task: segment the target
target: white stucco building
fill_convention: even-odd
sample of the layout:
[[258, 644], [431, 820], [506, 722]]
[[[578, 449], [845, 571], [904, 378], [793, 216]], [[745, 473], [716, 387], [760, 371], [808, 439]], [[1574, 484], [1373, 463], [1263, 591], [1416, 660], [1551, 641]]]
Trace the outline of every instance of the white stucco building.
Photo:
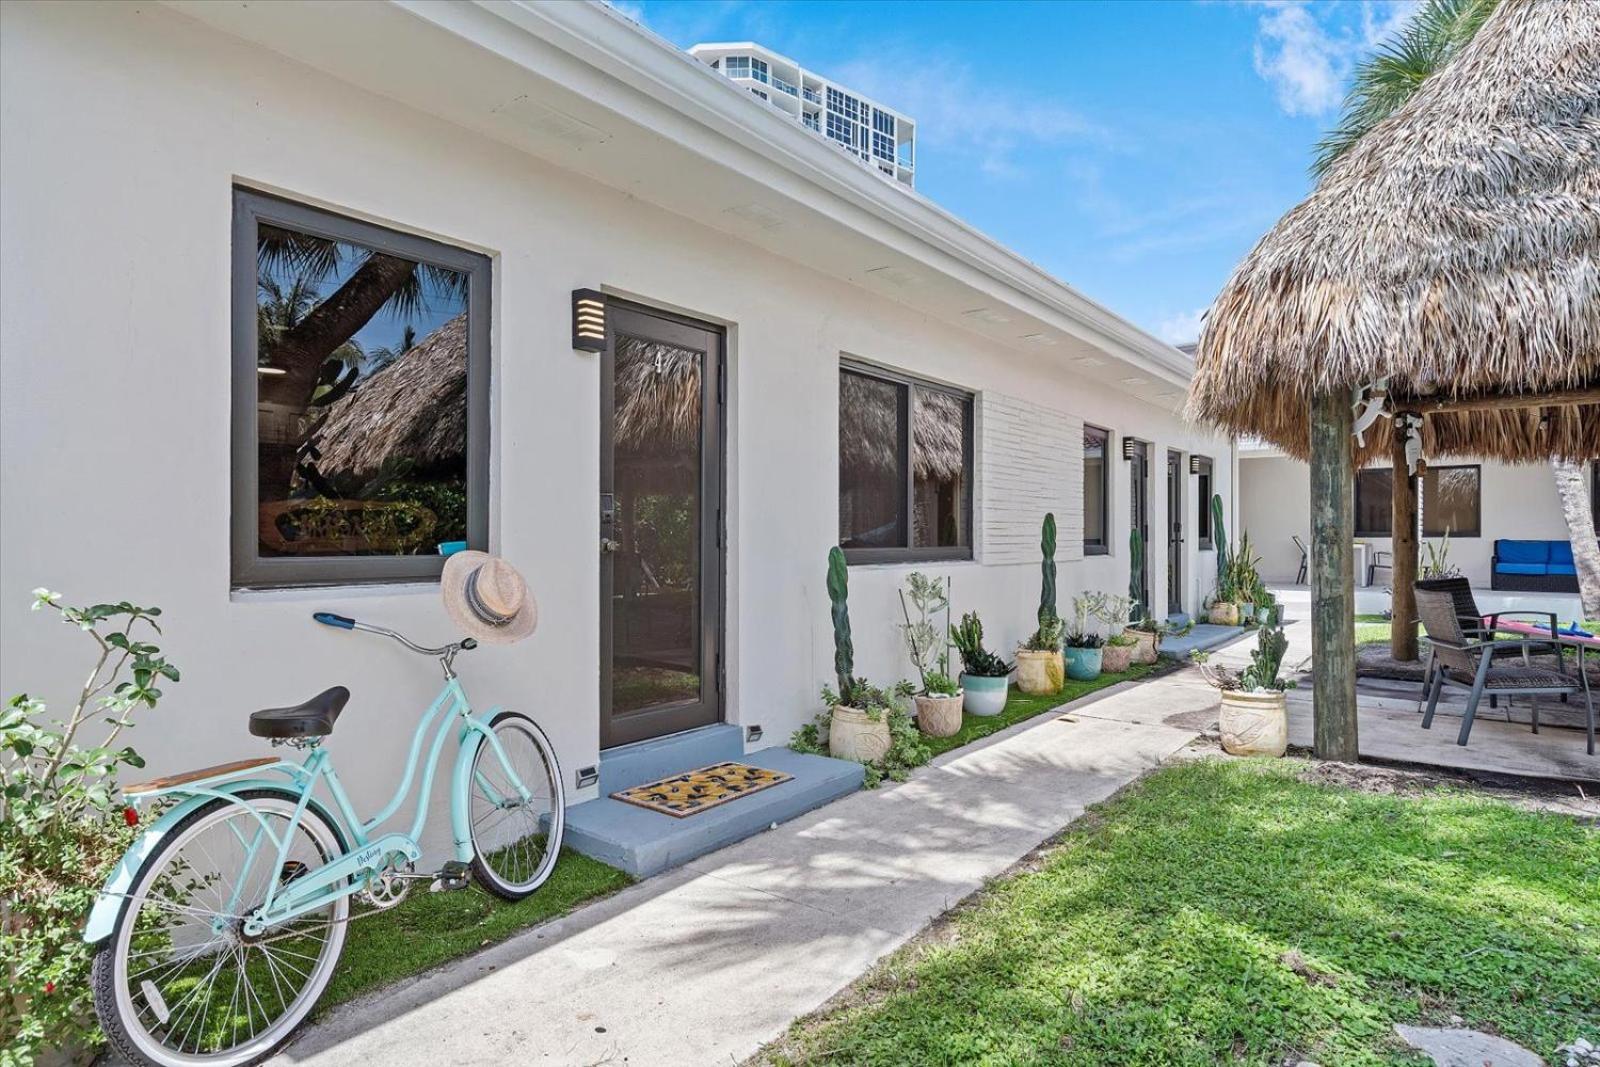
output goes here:
[[[1042, 515], [1060, 520], [1061, 604], [1083, 589], [1126, 590], [1131, 526], [1147, 528], [1151, 602], [1194, 611], [1214, 572], [1199, 524], [1209, 490], [1233, 501], [1231, 444], [1181, 420], [1189, 359], [896, 182], [887, 182], [708, 66], [598, 4], [414, 3], [9, 3], [0, 8], [0, 233], [0, 685], [64, 704], [85, 671], [81, 643], [28, 609], [30, 589], [48, 585], [76, 603], [126, 598], [164, 608], [164, 647], [184, 677], [131, 735], [155, 774], [264, 752], [244, 727], [252, 708], [294, 703], [336, 682], [354, 693], [332, 740], [347, 787], [369, 811], [386, 798], [415, 718], [438, 685], [436, 666], [393, 645], [313, 625], [317, 608], [383, 623], [430, 642], [451, 638], [436, 592], [440, 541], [502, 553], [525, 573], [542, 606], [539, 633], [523, 644], [478, 650], [458, 663], [473, 698], [530, 712], [555, 740], [574, 802], [596, 795], [575, 776], [610, 746], [719, 721], [778, 745], [816, 710], [818, 686], [833, 676], [824, 555], [842, 540], [848, 546], [857, 670], [882, 684], [907, 674], [896, 592], [912, 569], [952, 577], [957, 611], [980, 611], [994, 646], [1009, 653], [1034, 627]], [[322, 300], [386, 265], [417, 281], [417, 302], [392, 296], [316, 350]], [[574, 292], [597, 291], [609, 319], [601, 352], [574, 347]], [[675, 405], [629, 407], [625, 390], [662, 390], [685, 382]], [[394, 402], [379, 429], [357, 418], [380, 392]]]
[[752, 96], [818, 134], [822, 134], [863, 163], [904, 184], [915, 185], [915, 122], [911, 117], [871, 99], [853, 89], [808, 70], [790, 58], [753, 42], [697, 44], [688, 49], [690, 54], [745, 88]]

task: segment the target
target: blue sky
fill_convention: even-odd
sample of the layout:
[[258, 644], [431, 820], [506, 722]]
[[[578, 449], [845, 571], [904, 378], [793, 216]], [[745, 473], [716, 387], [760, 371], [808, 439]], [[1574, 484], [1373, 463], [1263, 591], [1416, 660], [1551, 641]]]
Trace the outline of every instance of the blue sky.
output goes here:
[[918, 120], [917, 190], [1098, 301], [1171, 342], [1194, 339], [1200, 314], [1256, 239], [1310, 190], [1307, 168], [1316, 139], [1335, 120], [1352, 64], [1403, 22], [1416, 0], [1335, 0], [1048, 2], [866, 2], [839, 0], [615, 0], [613, 5], [682, 48], [703, 41], [757, 41]]

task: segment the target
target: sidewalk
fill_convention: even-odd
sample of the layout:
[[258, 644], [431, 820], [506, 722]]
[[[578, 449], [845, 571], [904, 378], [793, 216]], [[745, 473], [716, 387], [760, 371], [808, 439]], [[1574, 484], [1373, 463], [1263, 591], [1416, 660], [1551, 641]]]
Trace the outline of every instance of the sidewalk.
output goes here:
[[1115, 686], [1072, 706], [1070, 723], [1051, 712], [945, 756], [904, 783], [857, 794], [471, 957], [343, 1007], [307, 1030], [273, 1062], [326, 1065], [365, 1062], [433, 1067], [438, 1063], [685, 1064], [738, 1063], [856, 978], [875, 962], [1082, 813], [1189, 742], [1216, 700], [1192, 671], [1136, 685]]

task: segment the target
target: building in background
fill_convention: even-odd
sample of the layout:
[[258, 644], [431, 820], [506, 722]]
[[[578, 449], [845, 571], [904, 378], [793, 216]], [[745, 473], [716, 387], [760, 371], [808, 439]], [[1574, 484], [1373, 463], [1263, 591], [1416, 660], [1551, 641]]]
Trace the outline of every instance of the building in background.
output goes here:
[[824, 135], [864, 163], [909, 186], [914, 186], [915, 148], [915, 122], [908, 117], [807, 70], [793, 60], [751, 42], [694, 45], [688, 53], [748, 89], [752, 95], [815, 132]]

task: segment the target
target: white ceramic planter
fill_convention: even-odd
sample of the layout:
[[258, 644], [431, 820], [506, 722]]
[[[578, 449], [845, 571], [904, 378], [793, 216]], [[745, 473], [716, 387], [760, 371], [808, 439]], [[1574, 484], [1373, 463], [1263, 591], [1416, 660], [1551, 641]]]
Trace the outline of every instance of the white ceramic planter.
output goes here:
[[959, 731], [962, 723], [962, 707], [964, 694], [959, 690], [955, 695], [917, 695], [914, 699], [919, 730], [927, 736], [942, 737], [952, 736]]
[[833, 709], [828, 741], [830, 756], [866, 764], [878, 760], [888, 751], [891, 741], [887, 714], [881, 712], [876, 722], [861, 710], [837, 704]]
[[1282, 757], [1287, 747], [1286, 695], [1281, 691], [1248, 692], [1226, 689], [1222, 694], [1219, 722], [1222, 746], [1228, 753], [1236, 755]]
[[1000, 714], [1004, 709], [1008, 695], [1009, 677], [991, 677], [962, 674], [960, 679], [964, 695], [963, 706], [966, 713], [978, 716], [992, 716]]
[[1063, 653], [1057, 651], [1042, 651], [1019, 649], [1016, 655], [1016, 675], [1018, 688], [1024, 693], [1032, 695], [1050, 694], [1060, 691], [1064, 677]]

